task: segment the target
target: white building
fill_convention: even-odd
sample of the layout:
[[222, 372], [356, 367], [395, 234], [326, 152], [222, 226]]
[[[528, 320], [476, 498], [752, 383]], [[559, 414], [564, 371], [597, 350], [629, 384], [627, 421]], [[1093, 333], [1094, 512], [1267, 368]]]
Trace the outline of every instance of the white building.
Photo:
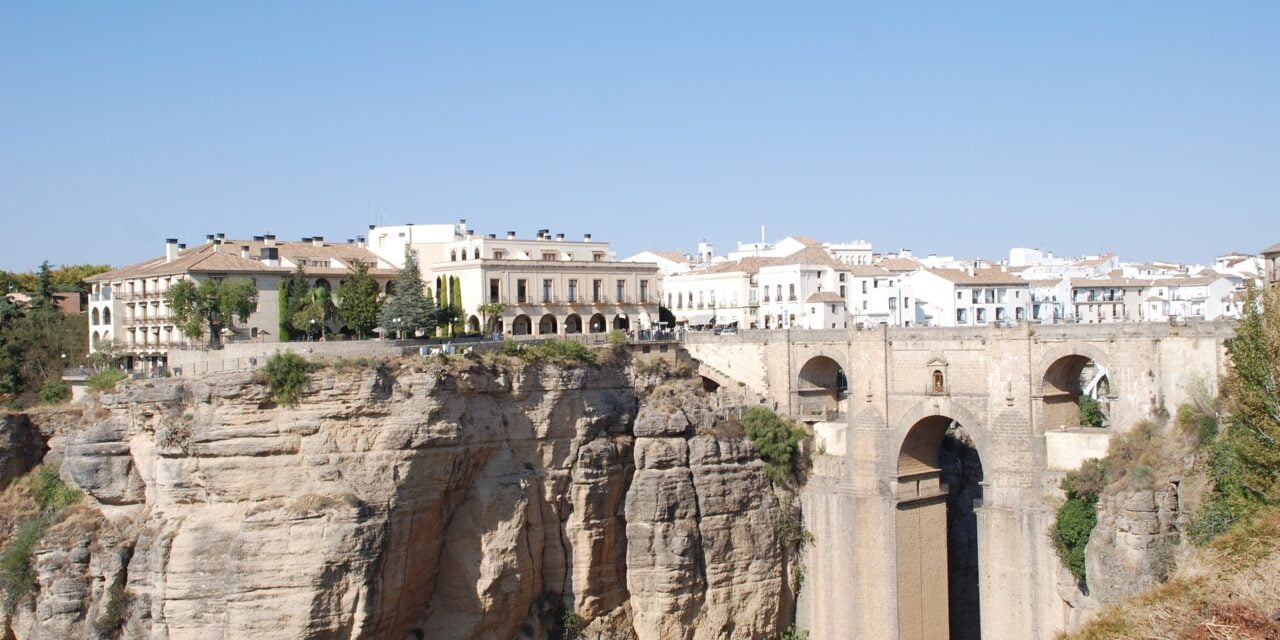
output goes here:
[[692, 258], [677, 251], [657, 251], [647, 250], [623, 259], [623, 262], [631, 262], [652, 263], [657, 265], [659, 271], [665, 276], [679, 275], [688, 272], [693, 266]]
[[964, 270], [952, 269], [925, 269], [909, 274], [904, 287], [914, 295], [914, 300], [903, 301], [915, 311], [918, 324], [933, 326], [968, 326], [1003, 325], [1025, 322], [1030, 316], [1032, 304], [1029, 281], [1000, 269], [984, 268]]
[[497, 330], [509, 335], [559, 335], [606, 332], [611, 329], [646, 329], [657, 323], [662, 276], [654, 262], [619, 262], [606, 242], [596, 241], [587, 233], [581, 241], [567, 240], [563, 233], [553, 235], [549, 229], [539, 230], [535, 238], [519, 238], [510, 230], [501, 239], [496, 234], [478, 235], [463, 220], [451, 225], [407, 225], [369, 228], [369, 247], [382, 258], [402, 264], [406, 246], [415, 252], [424, 280], [439, 300], [450, 299], [456, 286], [467, 332], [479, 333], [485, 330], [482, 305], [502, 305], [502, 311], [493, 318]]

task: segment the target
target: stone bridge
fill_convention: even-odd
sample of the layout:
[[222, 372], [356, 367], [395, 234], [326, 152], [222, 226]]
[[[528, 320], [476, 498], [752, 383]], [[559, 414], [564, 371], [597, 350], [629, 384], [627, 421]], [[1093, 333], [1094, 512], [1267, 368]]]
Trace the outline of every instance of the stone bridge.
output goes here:
[[[1201, 382], [1213, 389], [1224, 370], [1224, 340], [1232, 334], [1231, 324], [1208, 323], [1185, 326], [1147, 324], [1037, 325], [1008, 328], [880, 328], [876, 330], [749, 332], [736, 336], [689, 335], [685, 346], [714, 385], [732, 384], [815, 428], [818, 452], [803, 497], [806, 525], [816, 539], [805, 554], [806, 576], [799, 603], [799, 623], [816, 640], [1048, 639], [1080, 620], [1065, 596], [1075, 583], [1057, 559], [1050, 536], [1062, 473], [1104, 453], [1110, 436], [1162, 411], [1175, 411]], [[1080, 426], [1079, 396], [1095, 396], [1106, 418], [1102, 428]]]

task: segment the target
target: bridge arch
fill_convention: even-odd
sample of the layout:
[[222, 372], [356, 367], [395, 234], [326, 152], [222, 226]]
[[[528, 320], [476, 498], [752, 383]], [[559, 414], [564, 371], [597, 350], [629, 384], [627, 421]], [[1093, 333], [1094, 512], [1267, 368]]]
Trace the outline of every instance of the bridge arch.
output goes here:
[[805, 417], [816, 417], [826, 418], [843, 414], [849, 386], [847, 375], [838, 360], [827, 355], [815, 355], [806, 360], [797, 373], [795, 386], [798, 414]]
[[1034, 395], [1038, 402], [1038, 430], [1043, 431], [1055, 428], [1083, 426], [1079, 399], [1086, 395], [1099, 401], [1104, 418], [1115, 392], [1113, 374], [1107, 367], [1108, 357], [1104, 352], [1089, 345], [1072, 345], [1056, 349], [1043, 355], [1033, 375]]
[[979, 527], [976, 510], [982, 498], [983, 469], [975, 439], [982, 436], [975, 422], [971, 428], [946, 413], [936, 412], [914, 419], [901, 438], [895, 469], [897, 480], [895, 523], [899, 640], [922, 640], [941, 637], [953, 640], [979, 640], [981, 636], [981, 572], [978, 550]]

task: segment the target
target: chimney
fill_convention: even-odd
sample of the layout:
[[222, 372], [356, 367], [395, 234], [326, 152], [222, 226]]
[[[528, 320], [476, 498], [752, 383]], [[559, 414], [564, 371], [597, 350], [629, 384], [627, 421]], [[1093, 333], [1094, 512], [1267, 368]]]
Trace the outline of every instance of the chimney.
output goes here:
[[324, 236], [314, 236], [312, 239], [313, 246], [320, 247], [324, 246]]
[[556, 235], [556, 240], [558, 241], [562, 241], [566, 238], [564, 233], [560, 233]]
[[516, 232], [514, 231], [508, 231], [507, 234], [507, 239], [511, 240], [516, 238]]
[[311, 237], [304, 237], [300, 239], [300, 242], [305, 244], [307, 243], [311, 243], [312, 239]]
[[183, 250], [187, 248], [187, 245], [184, 243], [179, 243], [178, 245], [178, 249], [181, 250]]
[[169, 238], [165, 240], [165, 259], [166, 263], [171, 262], [178, 257], [178, 240], [175, 238]]
[[584, 233], [584, 242], [591, 242], [592, 240], [592, 234], [588, 233]]
[[357, 239], [357, 246], [361, 248], [365, 248], [365, 237], [363, 236], [357, 236], [356, 241]]
[[264, 237], [260, 235], [258, 236], [253, 236], [253, 241], [256, 242], [262, 242], [264, 239]]
[[375, 229], [375, 225], [374, 224], [370, 224], [369, 226], [368, 224], [368, 229], [371, 230]]
[[354, 239], [348, 238], [346, 241], [347, 244], [350, 245], [354, 244]]
[[491, 233], [486, 236], [489, 239], [496, 239], [496, 233]]
[[264, 244], [269, 247], [273, 247], [276, 246], [276, 236], [273, 234], [266, 234], [264, 237]]
[[273, 246], [262, 247], [260, 251], [260, 258], [262, 263], [267, 266], [274, 267], [279, 266], [278, 248]]
[[245, 259], [249, 259], [249, 245], [242, 245], [240, 248], [240, 257]]
[[212, 244], [214, 240], [215, 236], [212, 234], [207, 234], [206, 237], [206, 244]]
[[223, 233], [217, 233], [216, 235], [216, 239], [221, 242], [225, 239], [225, 234]]
[[466, 234], [468, 237], [473, 237], [475, 233], [474, 230], [468, 230], [467, 229]]

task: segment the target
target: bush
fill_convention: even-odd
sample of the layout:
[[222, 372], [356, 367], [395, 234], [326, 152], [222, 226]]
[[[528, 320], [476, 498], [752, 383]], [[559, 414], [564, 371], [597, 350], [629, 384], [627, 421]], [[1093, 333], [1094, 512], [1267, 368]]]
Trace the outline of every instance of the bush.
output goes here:
[[770, 480], [777, 484], [781, 484], [795, 475], [799, 469], [800, 457], [800, 444], [808, 434], [805, 430], [782, 418], [767, 408], [756, 406], [746, 410], [743, 421], [747, 436], [752, 441], [766, 465], [766, 469]]
[[1191, 405], [1184, 405], [1178, 408], [1176, 420], [1179, 427], [1186, 435], [1193, 436], [1198, 445], [1206, 445], [1214, 440], [1218, 431], [1219, 421], [1215, 412], [1205, 410], [1199, 407]]
[[179, 448], [185, 451], [188, 449], [192, 435], [192, 428], [188, 416], [176, 419], [165, 419], [155, 433], [155, 444], [161, 448]]
[[1061, 483], [1061, 487], [1069, 497], [1073, 496], [1094, 499], [1098, 498], [1110, 481], [1110, 460], [1093, 458], [1085, 461], [1079, 470], [1067, 473]]
[[609, 331], [606, 335], [606, 342], [611, 345], [624, 345], [628, 343], [629, 339], [627, 335], [624, 331], [617, 329]]
[[281, 405], [290, 406], [296, 405], [309, 382], [309, 374], [312, 366], [304, 357], [292, 352], [276, 352], [268, 360], [263, 369], [263, 375], [275, 401]]
[[778, 640], [808, 640], [809, 636], [808, 630], [800, 629], [793, 624], [788, 627], [778, 636]]
[[497, 349], [497, 355], [518, 358], [528, 362], [544, 360], [560, 364], [596, 364], [598, 360], [595, 352], [584, 344], [570, 340], [551, 339], [536, 343], [527, 344], [512, 340], [504, 340]]
[[123, 625], [130, 601], [130, 596], [125, 590], [123, 582], [116, 582], [106, 592], [106, 605], [103, 610], [101, 617], [94, 621], [94, 630], [101, 637], [108, 638], [115, 637]]
[[53, 379], [44, 383], [39, 392], [39, 396], [42, 402], [49, 404], [59, 404], [66, 401], [70, 396], [70, 390], [68, 386], [60, 380]]
[[1082, 426], [1096, 427], [1102, 427], [1104, 423], [1104, 416], [1099, 402], [1095, 399], [1087, 395], [1081, 395], [1078, 400], [1080, 415], [1080, 421]]
[[549, 637], [559, 640], [578, 640], [582, 637], [583, 623], [579, 616], [572, 609], [566, 608], [562, 608], [554, 623], [554, 626]]
[[115, 369], [106, 369], [90, 376], [87, 380], [87, 385], [91, 390], [98, 391], [110, 391], [114, 390], [117, 384], [127, 378], [127, 374], [121, 370]]
[[28, 486], [33, 499], [42, 511], [49, 513], [56, 512], [79, 501], [82, 496], [81, 492], [67, 484], [60, 478], [58, 466], [47, 465], [37, 468], [28, 479]]
[[32, 553], [49, 524], [45, 518], [40, 517], [21, 524], [16, 534], [0, 552], [0, 587], [4, 592], [4, 606], [10, 611], [34, 592], [36, 585], [36, 573], [31, 564]]
[[1068, 568], [1079, 583], [1083, 584], [1086, 578], [1085, 563], [1085, 548], [1091, 533], [1097, 522], [1096, 499], [1074, 496], [1069, 498], [1058, 511], [1052, 534], [1057, 552], [1064, 565]]

